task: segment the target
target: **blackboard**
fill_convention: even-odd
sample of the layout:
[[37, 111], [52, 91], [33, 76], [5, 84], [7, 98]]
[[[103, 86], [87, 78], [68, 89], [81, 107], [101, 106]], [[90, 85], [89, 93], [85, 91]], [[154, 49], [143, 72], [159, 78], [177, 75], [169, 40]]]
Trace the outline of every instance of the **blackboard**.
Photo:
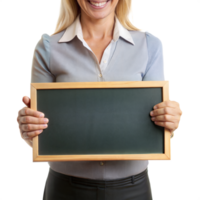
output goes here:
[[45, 117], [49, 119], [48, 127], [38, 136], [34, 140], [35, 145], [33, 147], [34, 161], [95, 160], [108, 160], [153, 159], [170, 159], [169, 146], [170, 135], [164, 127], [158, 126], [151, 120], [150, 111], [153, 110], [153, 106], [168, 99], [168, 81], [148, 81], [140, 82], [139, 81], [124, 82], [82, 82], [54, 83], [32, 83], [32, 92], [31, 102], [35, 105], [35, 109], [45, 113]]

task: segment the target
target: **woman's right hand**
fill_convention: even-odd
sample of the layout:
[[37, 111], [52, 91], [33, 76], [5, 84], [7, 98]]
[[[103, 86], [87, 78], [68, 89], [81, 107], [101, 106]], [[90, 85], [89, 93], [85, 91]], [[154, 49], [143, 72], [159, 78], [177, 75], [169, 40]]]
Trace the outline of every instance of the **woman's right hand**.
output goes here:
[[49, 120], [46, 118], [44, 118], [44, 113], [30, 109], [30, 98], [26, 96], [24, 96], [22, 100], [27, 107], [22, 108], [18, 113], [18, 115], [17, 120], [19, 124], [20, 133], [22, 138], [32, 147], [32, 138], [42, 133], [43, 129], [45, 129], [49, 126], [47, 124]]

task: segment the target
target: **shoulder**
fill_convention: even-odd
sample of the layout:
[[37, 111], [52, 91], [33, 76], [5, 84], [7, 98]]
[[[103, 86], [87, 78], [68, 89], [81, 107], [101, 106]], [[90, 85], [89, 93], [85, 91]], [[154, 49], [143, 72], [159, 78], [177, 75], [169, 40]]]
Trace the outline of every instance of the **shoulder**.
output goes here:
[[144, 30], [140, 31], [136, 30], [137, 31], [133, 30], [129, 30], [129, 32], [131, 35], [133, 39], [134, 40], [136, 41], [140, 39], [141, 40], [147, 40], [145, 41], [149, 44], [153, 44], [158, 45], [162, 43], [163, 43], [163, 39], [157, 35], [153, 33], [149, 30]]
[[161, 45], [159, 44], [164, 43], [163, 39], [157, 35], [148, 30], [140, 30], [142, 31], [134, 30], [129, 30], [129, 34], [130, 32], [132, 39], [133, 37], [133, 41], [135, 41], [142, 40], [147, 42], [147, 45], [148, 43], [151, 47], [152, 45], [154, 46]]
[[62, 36], [63, 35], [65, 30], [62, 31], [54, 35], [50, 35], [46, 33], [42, 34], [36, 46], [36, 49], [41, 50], [46, 50], [48, 52], [50, 51], [50, 47], [53, 45], [57, 44], [59, 40]]
[[54, 35], [51, 35], [46, 32], [40, 34], [39, 37], [36, 42], [34, 46], [34, 50], [38, 52], [41, 52], [49, 54], [50, 53], [50, 49], [53, 44], [54, 47], [54, 44], [58, 44], [58, 42], [64, 33], [64, 31], [62, 31]]
[[50, 42], [49, 38], [50, 36], [49, 35], [45, 33], [44, 35], [43, 33], [36, 45], [36, 50], [48, 50], [49, 48], [49, 40]]
[[160, 39], [156, 36], [148, 32], [145, 32], [147, 47], [149, 52], [161, 51], [160, 50], [162, 49], [162, 43]]
[[50, 35], [49, 38], [52, 44], [58, 44], [58, 43], [60, 39], [63, 35], [65, 33], [66, 29], [65, 29], [61, 31], [60, 32], [53, 35]]

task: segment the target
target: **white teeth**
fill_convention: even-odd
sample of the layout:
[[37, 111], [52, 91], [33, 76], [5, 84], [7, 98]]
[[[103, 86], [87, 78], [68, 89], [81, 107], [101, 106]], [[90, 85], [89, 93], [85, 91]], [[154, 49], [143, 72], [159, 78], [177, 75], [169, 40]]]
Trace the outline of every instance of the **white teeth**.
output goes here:
[[95, 3], [91, 1], [90, 2], [90, 3], [96, 6], [102, 6], [106, 4], [106, 2], [99, 3]]

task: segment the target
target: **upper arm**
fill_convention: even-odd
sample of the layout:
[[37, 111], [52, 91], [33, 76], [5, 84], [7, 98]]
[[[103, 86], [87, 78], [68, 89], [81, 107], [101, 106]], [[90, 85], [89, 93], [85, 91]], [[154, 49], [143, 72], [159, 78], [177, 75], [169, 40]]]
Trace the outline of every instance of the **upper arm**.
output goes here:
[[162, 81], [166, 80], [165, 75], [166, 77], [166, 68], [165, 53], [164, 44], [159, 37], [148, 31], [146, 31], [146, 38], [148, 54], [148, 62], [147, 64], [145, 73], [143, 77], [143, 81]]

